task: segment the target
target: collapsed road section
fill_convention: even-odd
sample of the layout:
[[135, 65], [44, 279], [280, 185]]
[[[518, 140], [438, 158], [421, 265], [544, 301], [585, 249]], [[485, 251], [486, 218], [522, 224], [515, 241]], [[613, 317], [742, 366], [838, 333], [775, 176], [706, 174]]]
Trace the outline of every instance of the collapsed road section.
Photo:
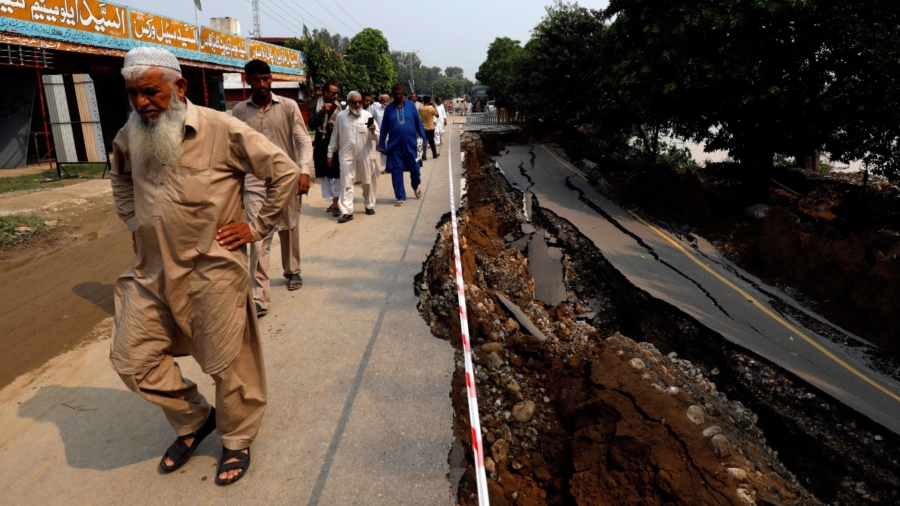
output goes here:
[[[892, 453], [900, 438], [774, 362], [733, 343], [678, 307], [633, 284], [584, 233], [609, 221], [598, 215], [595, 223], [573, 225], [536, 192], [530, 145], [501, 147], [497, 141], [469, 133], [462, 137], [468, 191], [460, 213], [461, 247], [469, 311], [468, 322], [476, 346], [476, 374], [491, 501], [494, 505], [571, 504], [855, 504], [896, 504], [900, 467]], [[439, 224], [437, 242], [416, 282], [421, 312], [437, 337], [449, 340], [460, 350], [459, 326], [449, 224]], [[456, 432], [463, 448], [471, 448], [462, 356], [458, 350], [452, 397], [456, 415]], [[469, 453], [466, 473], [459, 484], [458, 503], [476, 505], [474, 468]], [[525, 162], [498, 166], [488, 157], [523, 149]], [[722, 312], [709, 302], [709, 311]]]

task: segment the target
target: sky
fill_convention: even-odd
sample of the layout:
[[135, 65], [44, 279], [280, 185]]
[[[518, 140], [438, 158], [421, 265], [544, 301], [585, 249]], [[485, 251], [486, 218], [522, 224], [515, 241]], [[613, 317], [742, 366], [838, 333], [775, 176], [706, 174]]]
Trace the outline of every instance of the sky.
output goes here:
[[[263, 37], [300, 36], [304, 22], [309, 29], [322, 28], [350, 37], [365, 27], [377, 28], [385, 34], [392, 50], [417, 51], [424, 65], [445, 68], [449, 66], [463, 67], [466, 77], [475, 81], [475, 73], [485, 57], [489, 44], [497, 37], [509, 37], [524, 43], [529, 39], [531, 30], [541, 19], [552, 0], [457, 0], [450, 2], [437, 2], [406, 0], [260, 0], [260, 30]], [[242, 35], [247, 38], [252, 27], [252, 12], [250, 0], [202, 0], [203, 10], [196, 14], [201, 25], [208, 26], [210, 17], [231, 17], [240, 20]], [[193, 0], [116, 0], [121, 4], [183, 21], [194, 21]], [[587, 8], [599, 9], [607, 7], [608, 0], [583, 0], [578, 3]]]

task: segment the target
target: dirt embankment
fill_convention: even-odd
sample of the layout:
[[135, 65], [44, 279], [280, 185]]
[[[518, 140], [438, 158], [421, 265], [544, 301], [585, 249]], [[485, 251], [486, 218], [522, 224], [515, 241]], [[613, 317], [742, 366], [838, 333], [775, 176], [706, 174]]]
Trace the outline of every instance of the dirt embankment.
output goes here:
[[[747, 270], [772, 285], [781, 285], [797, 291], [809, 302], [809, 306], [832, 322], [868, 340], [900, 361], [900, 192], [899, 188], [883, 181], [870, 183], [864, 195], [861, 176], [841, 174], [821, 176], [794, 169], [777, 169], [766, 196], [752, 192], [739, 173], [739, 168], [731, 166], [713, 167], [694, 173], [661, 166], [646, 166], [625, 172], [598, 167], [597, 173], [613, 184], [625, 201], [637, 205], [652, 216], [677, 228], [686, 226], [701, 233]], [[757, 208], [756, 214], [745, 211], [752, 206]]]
[[[681, 313], [637, 290], [609, 265], [595, 247], [568, 224], [533, 202], [533, 226], [549, 235], [548, 247], [560, 249], [568, 299], [552, 308], [533, 300], [534, 281], [528, 273], [528, 255], [506, 240], [523, 236], [522, 198], [486, 160], [485, 151], [498, 152], [497, 146], [483, 146], [475, 136], [465, 138], [468, 192], [461, 218], [469, 323], [476, 346], [476, 373], [492, 504], [610, 504], [818, 504], [895, 504], [900, 470], [890, 451], [900, 440], [762, 360], [743, 352]], [[449, 225], [441, 225], [436, 246], [416, 283], [423, 315], [438, 335], [460, 346]], [[457, 418], [457, 434], [467, 453], [471, 451], [462, 358], [458, 352], [453, 397]], [[502, 307], [495, 293], [511, 298], [547, 338], [546, 342], [528, 334]], [[471, 464], [458, 489], [460, 505], [474, 504], [475, 478]]]
[[107, 195], [44, 211], [59, 221], [53, 232], [33, 239], [27, 243], [0, 252], [0, 298], [3, 312], [0, 321], [0, 353], [3, 357], [0, 369], [0, 387], [7, 385], [17, 377], [42, 365], [52, 358], [92, 339], [91, 330], [114, 312], [113, 294], [115, 281], [127, 268], [133, 257], [130, 233], [116, 214], [111, 196]]

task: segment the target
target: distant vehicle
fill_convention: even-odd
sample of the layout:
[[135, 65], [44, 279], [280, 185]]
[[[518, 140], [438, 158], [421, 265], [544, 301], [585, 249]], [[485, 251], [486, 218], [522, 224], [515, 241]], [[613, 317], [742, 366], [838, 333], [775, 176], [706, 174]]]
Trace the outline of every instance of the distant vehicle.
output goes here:
[[486, 112], [492, 113], [496, 111], [495, 102], [495, 100], [491, 100], [489, 101], [488, 101], [486, 106], [485, 111]]
[[487, 86], [476, 86], [472, 88], [471, 94], [473, 103], [489, 100], [492, 98], [491, 87]]

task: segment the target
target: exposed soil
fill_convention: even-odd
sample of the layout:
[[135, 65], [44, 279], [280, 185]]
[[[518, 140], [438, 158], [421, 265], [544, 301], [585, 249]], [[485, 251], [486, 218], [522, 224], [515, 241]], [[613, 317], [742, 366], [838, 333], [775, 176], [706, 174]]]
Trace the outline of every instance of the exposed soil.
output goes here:
[[[602, 177], [623, 201], [635, 205], [670, 228], [703, 235], [743, 268], [770, 284], [789, 287], [811, 303], [809, 307], [834, 323], [866, 339], [900, 361], [900, 187], [881, 179], [865, 179], [862, 174], [835, 173], [823, 175], [792, 168], [778, 168], [771, 174], [766, 192], [758, 192], [738, 164], [715, 164], [695, 173], [673, 167], [653, 165], [628, 157], [606, 160], [598, 166], [585, 169], [598, 181]], [[771, 206], [755, 218], [746, 212], [749, 206]], [[604, 153], [581, 153], [602, 160]]]
[[[762, 359], [742, 351], [681, 312], [635, 288], [605, 260], [596, 247], [569, 224], [532, 202], [532, 226], [548, 234], [553, 247], [561, 250], [568, 299], [552, 308], [533, 300], [534, 282], [528, 272], [528, 256], [506, 240], [523, 236], [522, 194], [513, 189], [486, 158], [487, 153], [498, 154], [499, 146], [468, 133], [462, 138], [466, 156], [468, 193], [459, 217], [470, 329], [477, 346], [475, 354], [477, 386], [488, 459], [490, 502], [495, 505], [566, 504], [580, 505], [647, 504], [897, 504], [900, 468], [893, 452], [900, 439]], [[449, 224], [439, 224], [437, 244], [416, 281], [423, 315], [438, 336], [460, 346]], [[460, 483], [458, 503], [477, 505], [462, 357], [458, 351], [453, 393], [457, 435], [467, 454], [467, 471]], [[494, 296], [499, 291], [516, 303], [547, 338], [546, 343], [523, 332]]]
[[113, 294], [115, 280], [127, 268], [133, 257], [130, 234], [117, 216], [110, 195], [91, 199], [83, 204], [41, 211], [59, 220], [53, 232], [36, 237], [25, 244], [0, 252], [0, 297], [4, 314], [0, 321], [0, 353], [3, 357], [0, 373], [0, 388], [7, 385], [18, 376], [40, 366], [50, 359], [85, 342], [96, 325], [114, 313]]

